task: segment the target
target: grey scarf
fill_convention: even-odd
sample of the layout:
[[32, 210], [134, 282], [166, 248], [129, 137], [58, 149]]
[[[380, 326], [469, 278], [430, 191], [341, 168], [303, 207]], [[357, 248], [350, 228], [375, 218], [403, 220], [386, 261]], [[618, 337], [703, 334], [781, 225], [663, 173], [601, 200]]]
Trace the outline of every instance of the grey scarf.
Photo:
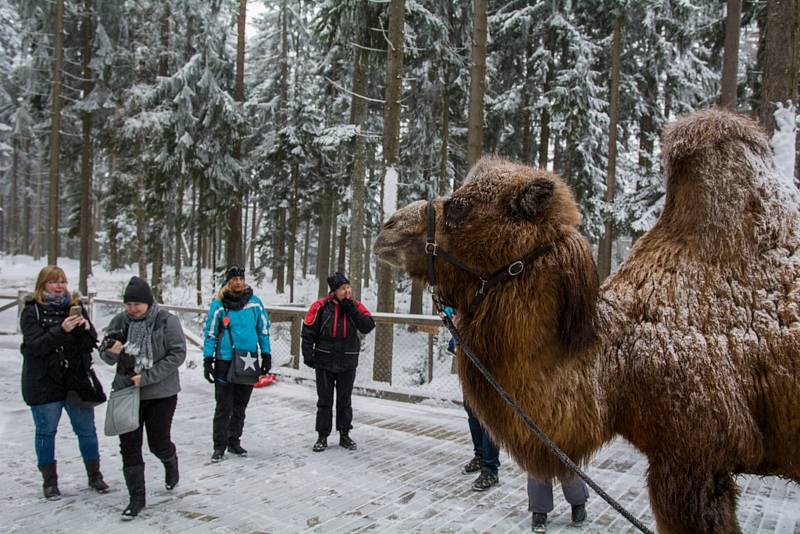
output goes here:
[[159, 312], [159, 308], [158, 304], [154, 302], [143, 317], [138, 319], [130, 318], [130, 322], [125, 350], [127, 354], [135, 356], [136, 361], [134, 371], [138, 374], [144, 369], [150, 369], [153, 365], [152, 342], [152, 333], [156, 317]]

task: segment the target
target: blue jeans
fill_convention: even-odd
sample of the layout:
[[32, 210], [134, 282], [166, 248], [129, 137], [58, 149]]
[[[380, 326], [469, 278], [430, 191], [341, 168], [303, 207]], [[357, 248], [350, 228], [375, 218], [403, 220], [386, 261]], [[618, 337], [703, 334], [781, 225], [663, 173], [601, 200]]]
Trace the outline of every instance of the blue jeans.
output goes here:
[[488, 433], [481, 425], [470, 409], [466, 402], [464, 402], [464, 407], [467, 413], [469, 426], [474, 448], [474, 455], [481, 459], [481, 469], [497, 474], [500, 466], [499, 457], [499, 449], [493, 442]]
[[37, 457], [38, 465], [49, 465], [55, 461], [55, 437], [62, 412], [62, 408], [66, 410], [74, 431], [78, 438], [79, 448], [84, 461], [95, 460], [99, 458], [99, 450], [94, 418], [94, 408], [79, 408], [69, 405], [64, 400], [40, 405], [30, 406], [35, 425], [35, 449]]

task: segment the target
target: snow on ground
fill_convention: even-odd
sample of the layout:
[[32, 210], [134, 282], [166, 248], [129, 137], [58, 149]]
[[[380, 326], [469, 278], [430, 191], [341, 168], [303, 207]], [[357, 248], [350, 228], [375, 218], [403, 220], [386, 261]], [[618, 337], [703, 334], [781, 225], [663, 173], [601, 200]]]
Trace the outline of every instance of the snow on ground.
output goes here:
[[[219, 464], [210, 464], [213, 393], [198, 369], [182, 369], [182, 389], [173, 427], [181, 468], [181, 483], [172, 493], [163, 489], [163, 467], [149, 452], [145, 452], [148, 506], [138, 520], [124, 524], [118, 517], [127, 501], [116, 438], [100, 436], [102, 468], [112, 492], [99, 496], [88, 489], [75, 438], [64, 415], [59, 428], [56, 450], [62, 499], [54, 503], [43, 500], [33, 447], [33, 422], [19, 392], [19, 336], [0, 335], [0, 466], [0, 532], [95, 532], [99, 533], [184, 532], [434, 532], [438, 533], [525, 532], [530, 530], [524, 474], [502, 453], [501, 485], [482, 494], [470, 490], [471, 476], [461, 475], [460, 468], [472, 455], [465, 414], [460, 408], [411, 404], [354, 396], [354, 436], [360, 447], [355, 453], [338, 448], [332, 438], [330, 449], [322, 453], [312, 453], [315, 394], [313, 387], [283, 381], [253, 393], [242, 443], [251, 452], [248, 458], [227, 458]], [[776, 478], [740, 477], [739, 517], [744, 533], [771, 532], [790, 534], [800, 532], [800, 487]], [[587, 472], [645, 524], [654, 527], [645, 484], [646, 459], [623, 440], [616, 440], [596, 454]], [[588, 507], [590, 523], [580, 530], [586, 534], [636, 532], [600, 498], [592, 494]], [[580, 532], [569, 525], [569, 508], [558, 491], [549, 532], [568, 534]], [[95, 365], [104, 384], [110, 384], [113, 369], [100, 363]], [[103, 429], [104, 405], [96, 411], [97, 427]]]
[[[33, 446], [33, 421], [20, 395], [20, 336], [0, 334], [0, 466], [0, 532], [96, 532], [101, 533], [180, 532], [433, 532], [438, 533], [527, 532], [530, 526], [524, 475], [505, 454], [501, 456], [500, 486], [482, 494], [470, 490], [471, 476], [462, 475], [459, 468], [471, 458], [471, 443], [463, 409], [442, 403], [412, 404], [354, 396], [354, 435], [360, 450], [344, 451], [334, 444], [325, 453], [312, 453], [315, 401], [313, 382], [294, 383], [286, 376], [273, 386], [255, 391], [248, 412], [243, 445], [250, 450], [249, 458], [229, 458], [218, 464], [210, 464], [213, 392], [197, 368], [181, 368], [182, 388], [173, 428], [181, 465], [181, 483], [172, 493], [163, 489], [163, 467], [146, 451], [148, 506], [140, 519], [123, 524], [118, 517], [127, 501], [116, 438], [99, 435], [104, 476], [113, 489], [108, 495], [96, 495], [86, 487], [85, 472], [66, 416], [62, 417], [56, 444], [62, 500], [54, 502], [43, 501]], [[777, 478], [740, 477], [739, 519], [744, 533], [770, 532], [800, 534], [800, 487]], [[620, 438], [599, 451], [587, 469], [590, 476], [648, 526], [654, 528], [645, 482], [646, 459]], [[569, 526], [569, 508], [556, 488], [556, 506], [548, 532], [568, 534], [637, 533], [600, 498], [592, 494], [588, 507], [590, 521], [580, 530]], [[0, 258], [0, 294], [13, 294], [18, 289], [31, 289], [42, 263], [23, 256]], [[133, 270], [108, 273], [96, 265], [92, 288], [100, 295], [118, 299]], [[188, 279], [167, 289], [166, 302], [192, 304], [195, 295]], [[298, 285], [298, 300], [314, 301], [317, 281], [310, 279]], [[286, 303], [268, 283], [255, 290], [268, 304]], [[16, 309], [0, 313], [0, 332], [15, 329]], [[77, 261], [61, 260], [73, 287], [77, 286]], [[113, 369], [97, 359], [96, 369], [104, 384], [110, 384]], [[114, 310], [99, 309], [98, 326], [102, 326]], [[103, 429], [105, 405], [96, 410], [97, 427]], [[199, 361], [201, 354], [192, 348], [186, 361]], [[359, 367], [359, 380], [368, 380], [366, 367]], [[371, 306], [374, 293], [367, 293], [364, 300]]]

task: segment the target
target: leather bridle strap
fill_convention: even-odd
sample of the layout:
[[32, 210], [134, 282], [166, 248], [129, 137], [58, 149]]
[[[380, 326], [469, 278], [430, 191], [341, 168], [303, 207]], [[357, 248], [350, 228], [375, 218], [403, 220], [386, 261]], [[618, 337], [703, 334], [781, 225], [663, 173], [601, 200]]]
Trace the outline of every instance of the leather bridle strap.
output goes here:
[[439, 247], [435, 240], [436, 214], [433, 201], [428, 201], [426, 208], [427, 222], [427, 234], [425, 248], [427, 258], [428, 284], [435, 290], [437, 283], [434, 266], [434, 259], [438, 256], [479, 279], [481, 284], [469, 308], [470, 313], [474, 313], [490, 289], [510, 278], [517, 276], [523, 272], [525, 267], [546, 253], [552, 248], [550, 244], [541, 245], [520, 259], [498, 270], [487, 279], [483, 276], [482, 272], [468, 265]]
[[512, 263], [498, 270], [487, 280], [481, 279], [481, 286], [476, 294], [475, 298], [470, 305], [470, 312], [474, 312], [480, 304], [489, 290], [495, 286], [505, 281], [510, 278], [517, 276], [523, 272], [525, 267], [543, 255], [551, 249], [551, 245], [547, 244], [542, 244], [519, 260]]

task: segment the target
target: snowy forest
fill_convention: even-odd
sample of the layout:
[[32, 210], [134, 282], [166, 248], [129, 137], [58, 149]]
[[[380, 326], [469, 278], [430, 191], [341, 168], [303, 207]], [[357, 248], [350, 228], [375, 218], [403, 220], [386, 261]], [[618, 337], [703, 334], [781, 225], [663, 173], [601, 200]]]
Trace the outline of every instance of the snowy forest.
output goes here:
[[654, 224], [664, 200], [659, 140], [663, 124], [689, 111], [720, 105], [760, 119], [770, 135], [776, 130], [774, 111], [786, 108], [791, 119], [783, 127], [793, 131], [800, 59], [800, 2], [771, 0], [546, 0], [317, 0], [0, 0], [0, 249], [5, 255], [25, 254], [53, 265], [64, 257], [80, 259], [80, 289], [85, 294], [93, 263], [109, 270], [135, 265], [159, 296], [165, 284], [197, 286], [197, 304], [203, 304], [202, 271], [221, 272], [227, 264], [243, 263], [257, 280], [272, 280], [287, 302], [295, 302], [295, 281], [317, 276], [321, 295], [329, 271], [347, 271], [356, 294], [377, 285], [378, 311], [395, 311], [395, 290], [411, 292], [411, 313], [422, 311], [422, 289], [376, 261], [370, 246], [383, 220], [400, 204], [450, 194], [482, 154], [494, 154], [554, 171], [567, 180], [583, 212], [583, 231], [596, 249], [599, 274], [605, 277], [626, 251], [624, 247]]

